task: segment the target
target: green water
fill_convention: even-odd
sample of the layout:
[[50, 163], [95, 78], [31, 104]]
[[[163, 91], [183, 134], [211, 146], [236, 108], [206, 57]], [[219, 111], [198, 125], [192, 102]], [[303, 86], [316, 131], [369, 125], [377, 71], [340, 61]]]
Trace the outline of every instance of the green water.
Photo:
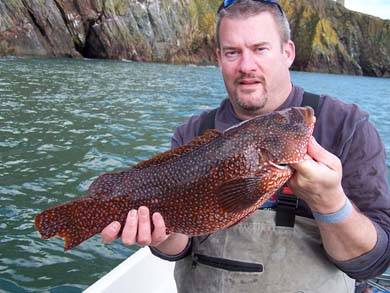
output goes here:
[[[46, 208], [84, 195], [90, 183], [101, 173], [124, 169], [169, 148], [171, 135], [177, 125], [183, 122], [191, 115], [211, 107], [216, 107], [225, 96], [224, 87], [218, 68], [109, 61], [58, 59], [25, 59], [7, 58], [0, 61], [0, 289], [12, 292], [39, 291], [60, 292], [79, 292], [109, 271], [139, 247], [123, 247], [119, 241], [105, 246], [97, 235], [71, 251], [64, 253], [62, 239], [41, 240], [33, 225], [34, 216]], [[314, 92], [325, 92], [345, 97], [346, 101], [359, 103], [370, 112], [385, 142], [388, 151], [390, 145], [389, 102], [382, 102], [390, 97], [388, 79], [381, 79], [300, 73], [295, 72], [292, 77], [299, 84]]]
[[[62, 240], [56, 239], [42, 242], [33, 227], [33, 216], [47, 207], [67, 201], [84, 194], [91, 181], [103, 172], [124, 169], [169, 148], [171, 134], [175, 127], [194, 111], [193, 104], [195, 95], [200, 107], [206, 107], [213, 102], [205, 97], [214, 90], [208, 87], [217, 81], [208, 80], [207, 73], [216, 68], [203, 68], [204, 74], [200, 74], [197, 68], [109, 61], [37, 59], [9, 59], [0, 61], [1, 131], [0, 146], [1, 150], [0, 229], [2, 236], [0, 240], [0, 287], [12, 290], [30, 289], [35, 290], [50, 289], [54, 291], [64, 289], [64, 285], [80, 290], [93, 282], [133, 252], [136, 247], [124, 248], [119, 243], [103, 246], [98, 235], [78, 248], [64, 254]], [[219, 97], [214, 99], [214, 104], [218, 103]], [[189, 82], [198, 89], [189, 87]], [[191, 76], [194, 70], [198, 76]]]

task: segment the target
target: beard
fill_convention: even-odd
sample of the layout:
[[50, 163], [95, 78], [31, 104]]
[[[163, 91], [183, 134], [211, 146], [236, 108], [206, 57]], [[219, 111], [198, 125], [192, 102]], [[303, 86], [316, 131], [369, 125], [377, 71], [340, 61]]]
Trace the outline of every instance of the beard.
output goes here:
[[229, 93], [230, 98], [231, 98], [233, 103], [240, 107], [243, 110], [248, 113], [254, 113], [258, 112], [263, 109], [266, 105], [268, 101], [267, 89], [266, 82], [264, 77], [258, 77], [254, 75], [250, 75], [246, 74], [247, 75], [242, 75], [234, 81], [234, 85], [239, 85], [242, 79], [248, 78], [255, 79], [263, 85], [263, 93], [258, 93], [256, 89], [252, 90], [250, 89], [246, 90], [242, 90], [239, 92], [236, 90]]
[[234, 103], [247, 112], [258, 112], [258, 111], [263, 109], [266, 105], [267, 104], [268, 98], [266, 95], [263, 95], [255, 98], [255, 99], [259, 101], [255, 103], [251, 102], [248, 102], [243, 100], [239, 97], [235, 95], [231, 97]]

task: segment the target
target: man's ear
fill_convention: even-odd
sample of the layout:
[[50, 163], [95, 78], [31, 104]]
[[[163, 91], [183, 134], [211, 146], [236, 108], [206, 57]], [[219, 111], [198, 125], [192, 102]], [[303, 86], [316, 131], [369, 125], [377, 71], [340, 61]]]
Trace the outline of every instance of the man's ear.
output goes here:
[[285, 57], [286, 63], [288, 67], [291, 67], [292, 63], [293, 64], [295, 57], [295, 43], [294, 45], [293, 41], [289, 40], [288, 42], [283, 44], [283, 53]]

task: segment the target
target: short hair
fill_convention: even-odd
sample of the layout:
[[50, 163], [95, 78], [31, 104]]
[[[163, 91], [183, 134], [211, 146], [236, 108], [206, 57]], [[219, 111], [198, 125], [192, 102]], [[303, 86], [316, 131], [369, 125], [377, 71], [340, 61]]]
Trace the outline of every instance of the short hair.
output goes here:
[[221, 23], [223, 18], [245, 18], [257, 15], [263, 12], [269, 12], [273, 18], [277, 26], [280, 36], [282, 44], [286, 43], [290, 40], [291, 36], [291, 32], [289, 22], [284, 12], [283, 15], [277, 5], [263, 2], [259, 1], [247, 0], [238, 0], [232, 4], [232, 5], [225, 9], [224, 8], [219, 11], [217, 15], [216, 36], [217, 47], [220, 48], [220, 39], [219, 41], [220, 34], [219, 32]]

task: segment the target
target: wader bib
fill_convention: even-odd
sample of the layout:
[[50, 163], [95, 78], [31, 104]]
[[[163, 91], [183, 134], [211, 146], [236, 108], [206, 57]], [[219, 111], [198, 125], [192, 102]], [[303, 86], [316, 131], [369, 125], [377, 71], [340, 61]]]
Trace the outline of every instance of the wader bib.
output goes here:
[[[270, 210], [258, 210], [239, 224], [211, 235], [193, 238], [191, 255], [177, 262], [175, 268], [175, 276], [178, 292], [233, 292], [290, 293], [294, 292], [307, 293], [354, 293], [355, 282], [328, 260], [321, 242], [321, 238], [318, 227], [313, 219], [294, 215], [298, 204], [296, 196], [289, 197], [282, 191], [278, 198], [277, 212]], [[204, 121], [200, 124], [199, 135], [203, 134], [206, 129], [213, 129], [217, 109], [211, 111]], [[319, 96], [305, 92], [303, 96], [302, 106], [310, 106], [317, 112]]]
[[258, 210], [244, 221], [237, 225], [225, 230], [219, 231], [209, 236], [194, 237], [191, 255], [177, 262], [175, 268], [175, 276], [178, 292], [248, 292], [277, 293], [286, 292], [350, 293], [354, 292], [355, 281], [351, 279], [328, 260], [322, 247], [318, 228], [314, 220], [297, 216], [294, 227], [275, 226], [275, 212], [267, 210]]

